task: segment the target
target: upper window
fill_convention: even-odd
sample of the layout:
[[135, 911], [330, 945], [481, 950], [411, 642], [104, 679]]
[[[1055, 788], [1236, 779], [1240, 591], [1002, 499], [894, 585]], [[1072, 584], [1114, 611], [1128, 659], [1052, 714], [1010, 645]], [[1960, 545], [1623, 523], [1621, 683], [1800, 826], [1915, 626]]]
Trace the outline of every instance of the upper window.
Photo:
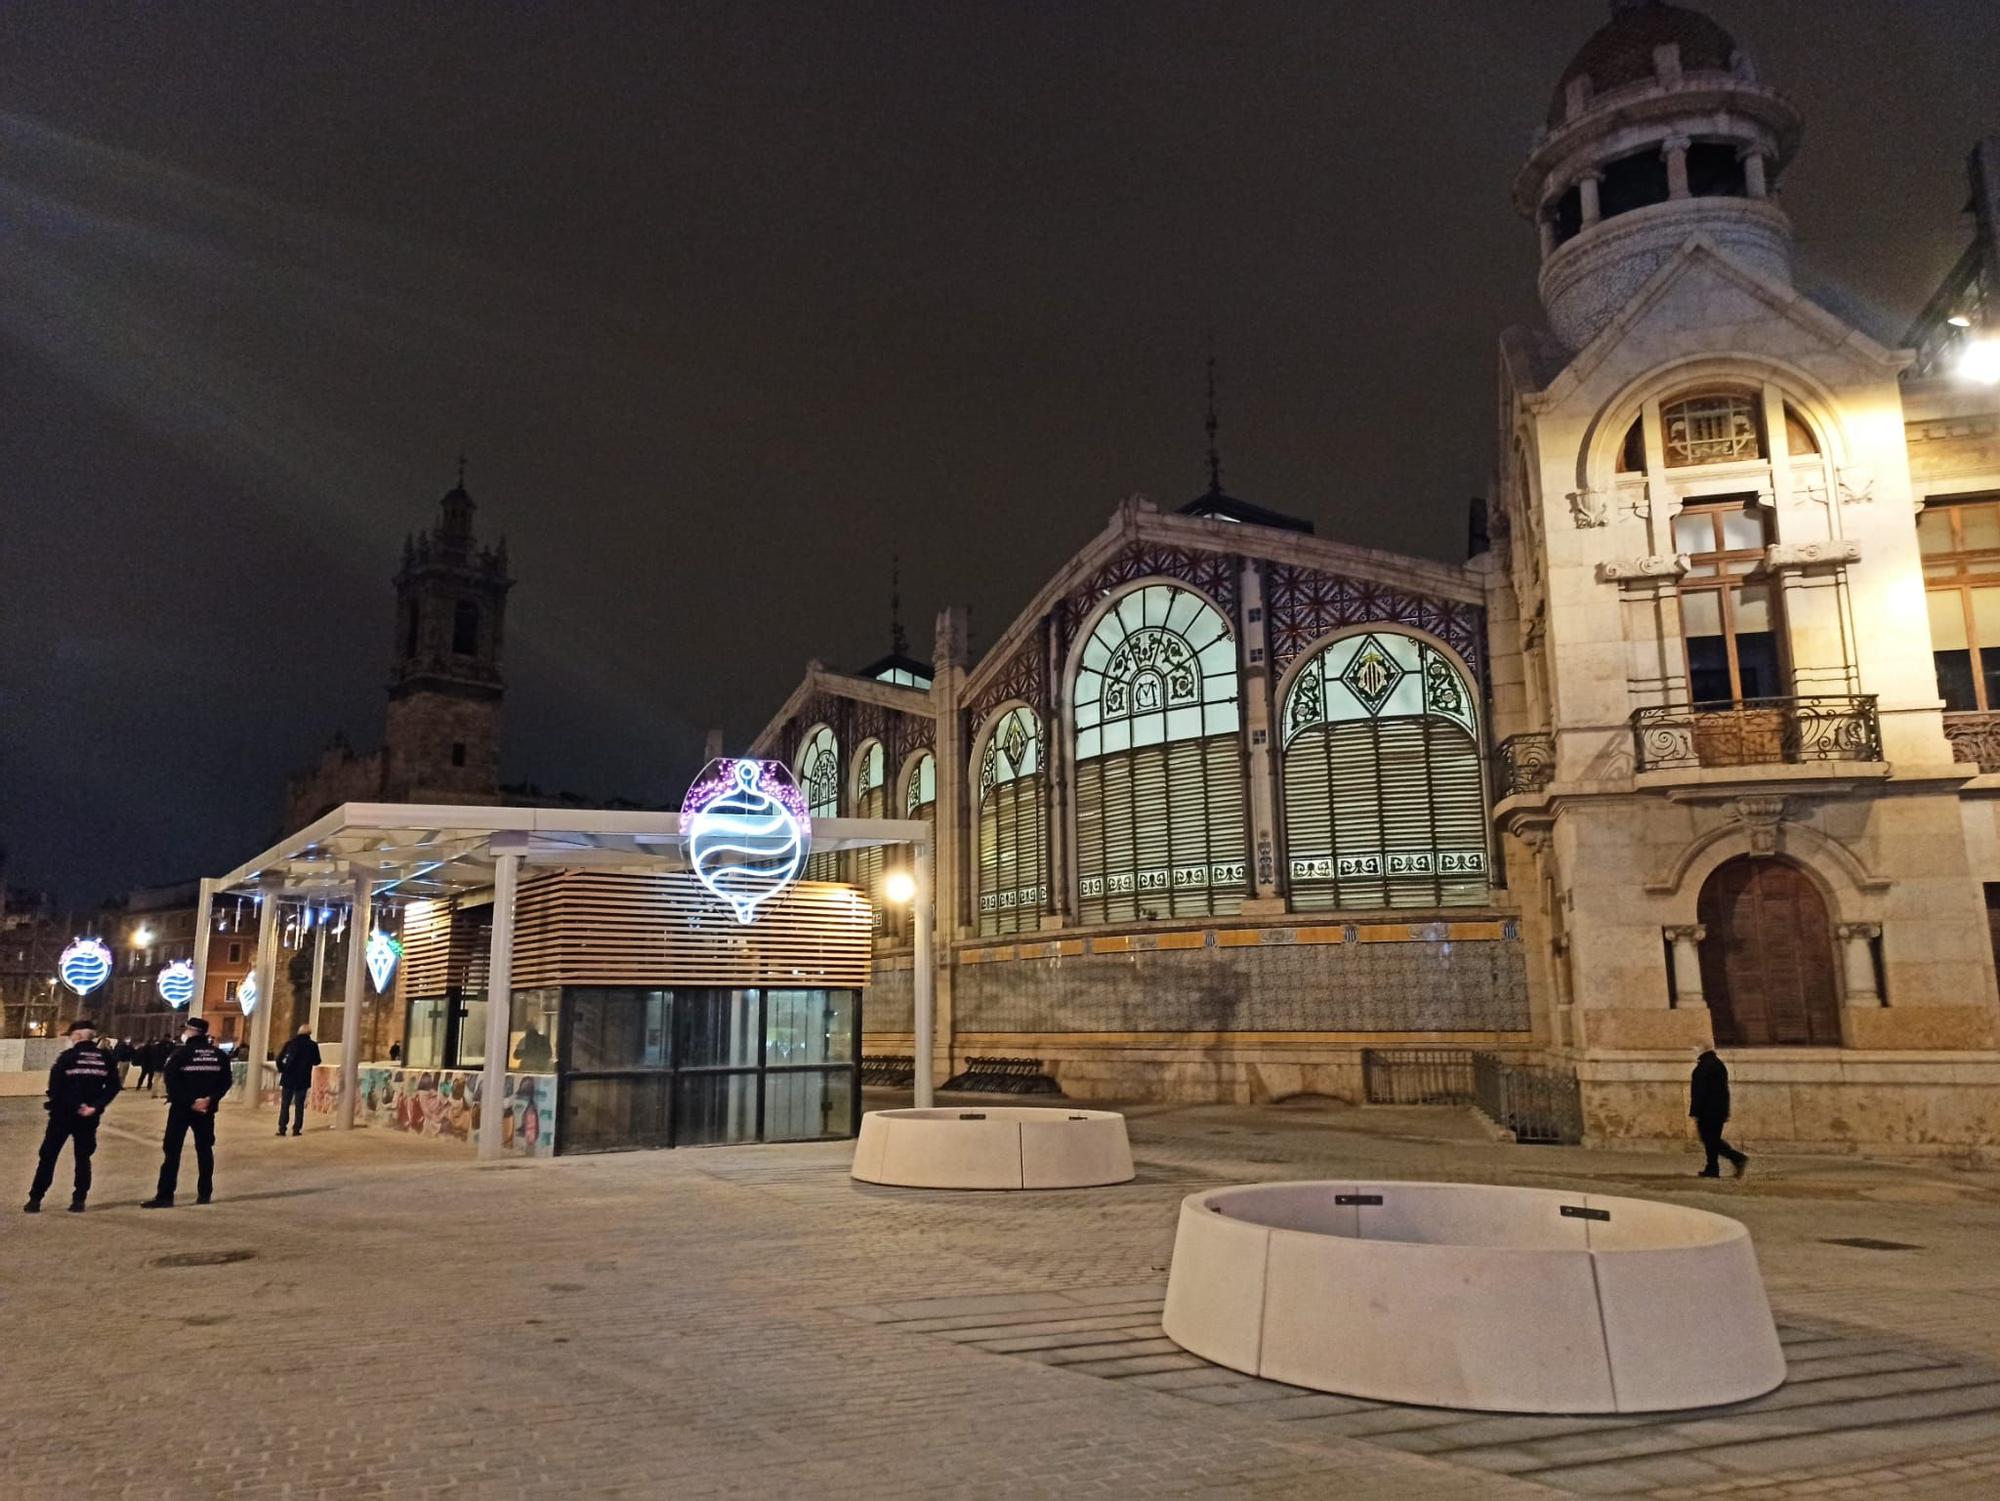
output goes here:
[[1970, 500], [1927, 504], [1917, 518], [1918, 541], [1924, 569], [1931, 633], [1939, 691], [1948, 712], [2000, 710], [2000, 496], [1982, 496]]
[[1247, 837], [1235, 643], [1223, 618], [1202, 596], [1176, 585], [1156, 584], [1133, 589], [1102, 615], [1080, 649], [1074, 689], [1076, 848], [1079, 917], [1087, 922], [1235, 912], [1245, 894]]
[[1405, 908], [1479, 903], [1486, 899], [1487, 829], [1475, 699], [1470, 685], [1447, 655], [1428, 642], [1389, 629], [1342, 637], [1306, 660], [1284, 696], [1282, 732], [1287, 871], [1295, 910]]
[[1041, 725], [1031, 709], [1019, 705], [1004, 714], [986, 737], [979, 761], [977, 898], [979, 931], [983, 935], [1035, 930], [1047, 902], [1047, 849]]
[[1689, 567], [1679, 586], [1679, 604], [1686, 647], [1690, 698], [1694, 704], [1722, 704], [1780, 697], [1786, 693], [1777, 625], [1777, 591], [1768, 579], [1747, 577], [1759, 569], [1770, 538], [1768, 513], [1749, 498], [1740, 496], [1682, 509], [1673, 520], [1674, 550], [1689, 556]]
[[933, 754], [927, 751], [922, 753], [908, 774], [905, 789], [905, 816], [911, 819], [930, 818], [934, 816], [936, 797], [936, 762]]
[[453, 653], [459, 655], [477, 655], [479, 648], [478, 639], [479, 635], [480, 613], [478, 605], [470, 600], [459, 600], [455, 606], [453, 629]]
[[[829, 726], [821, 725], [809, 735], [800, 753], [797, 765], [797, 778], [806, 798], [809, 814], [815, 818], [839, 816], [840, 790], [839, 752], [835, 734]], [[830, 851], [809, 856], [805, 872], [807, 880], [839, 880], [838, 856]]]
[[1726, 392], [1695, 395], [1662, 407], [1663, 438], [1667, 466], [1675, 467], [1764, 458], [1758, 397], [1747, 393]]

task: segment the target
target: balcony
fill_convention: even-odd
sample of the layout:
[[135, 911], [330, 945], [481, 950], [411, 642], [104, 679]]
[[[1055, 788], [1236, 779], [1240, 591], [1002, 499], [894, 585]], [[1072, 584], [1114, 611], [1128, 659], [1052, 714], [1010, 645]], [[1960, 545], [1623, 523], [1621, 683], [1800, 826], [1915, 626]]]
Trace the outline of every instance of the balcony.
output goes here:
[[1828, 695], [1642, 708], [1632, 714], [1636, 768], [1640, 773], [1678, 769], [1844, 761], [1877, 762], [1882, 759], [1880, 731], [1874, 695]]
[[1496, 800], [1519, 794], [1537, 793], [1546, 789], [1553, 778], [1555, 770], [1555, 744], [1553, 735], [1546, 733], [1525, 733], [1510, 737], [1498, 745], [1492, 754], [1492, 793]]
[[1977, 765], [1983, 773], [2000, 771], [2000, 712], [1948, 712], [1943, 715], [1944, 731], [1956, 761]]

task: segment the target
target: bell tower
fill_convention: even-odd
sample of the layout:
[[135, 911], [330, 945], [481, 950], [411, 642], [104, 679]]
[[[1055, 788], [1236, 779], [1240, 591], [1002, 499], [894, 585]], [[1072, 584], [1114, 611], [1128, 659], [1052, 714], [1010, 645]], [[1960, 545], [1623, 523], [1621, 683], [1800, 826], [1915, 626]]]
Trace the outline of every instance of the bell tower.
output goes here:
[[506, 597], [511, 586], [504, 540], [482, 548], [473, 531], [475, 505], [464, 484], [464, 459], [460, 459], [458, 481], [440, 500], [437, 522], [428, 530], [406, 538], [401, 568], [395, 578], [397, 607], [386, 731], [384, 779], [390, 801], [474, 803], [498, 800], [501, 715], [504, 686], [501, 665]]

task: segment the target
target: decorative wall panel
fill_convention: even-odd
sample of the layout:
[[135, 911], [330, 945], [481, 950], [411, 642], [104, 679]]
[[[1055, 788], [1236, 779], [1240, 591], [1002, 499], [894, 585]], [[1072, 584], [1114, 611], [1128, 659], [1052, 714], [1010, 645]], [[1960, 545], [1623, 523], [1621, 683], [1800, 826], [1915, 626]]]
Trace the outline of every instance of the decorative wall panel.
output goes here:
[[1269, 567], [1265, 588], [1271, 662], [1275, 673], [1327, 633], [1347, 626], [1393, 622], [1425, 631], [1450, 645], [1471, 667], [1476, 678], [1482, 677], [1482, 611], [1475, 605], [1432, 598], [1371, 581], [1345, 578], [1298, 566], [1274, 564]]

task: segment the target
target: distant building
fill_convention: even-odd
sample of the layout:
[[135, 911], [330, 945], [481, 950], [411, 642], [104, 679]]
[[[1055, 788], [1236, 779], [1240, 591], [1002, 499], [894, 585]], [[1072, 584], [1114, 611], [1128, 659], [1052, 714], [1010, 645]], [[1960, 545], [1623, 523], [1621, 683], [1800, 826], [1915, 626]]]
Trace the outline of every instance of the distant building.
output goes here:
[[315, 767], [290, 779], [285, 790], [284, 827], [296, 830], [345, 802], [396, 802], [492, 805], [503, 800], [499, 783], [504, 682], [501, 664], [509, 576], [505, 541], [482, 547], [473, 532], [474, 503], [464, 486], [462, 467], [459, 481], [440, 501], [438, 519], [430, 529], [406, 539], [401, 567], [395, 578], [394, 632], [384, 742], [375, 752], [357, 753], [343, 736], [336, 736]]

